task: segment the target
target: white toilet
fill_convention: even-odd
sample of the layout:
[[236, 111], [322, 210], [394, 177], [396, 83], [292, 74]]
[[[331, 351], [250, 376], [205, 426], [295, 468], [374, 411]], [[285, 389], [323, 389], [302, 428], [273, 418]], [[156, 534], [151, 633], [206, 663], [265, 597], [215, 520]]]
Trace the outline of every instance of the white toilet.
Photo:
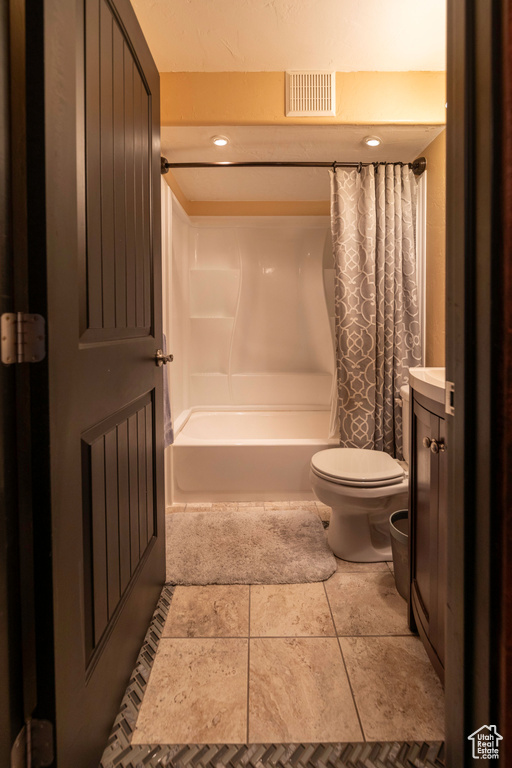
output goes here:
[[404, 462], [399, 462], [383, 452], [363, 449], [341, 448], [327, 449], [314, 454], [311, 460], [310, 477], [313, 492], [320, 501], [332, 508], [331, 518], [328, 530], [328, 542], [335, 555], [345, 560], [356, 562], [374, 562], [392, 560], [389, 530], [389, 517], [392, 512], [408, 507], [408, 476], [407, 467], [409, 448], [409, 387], [401, 387], [403, 422]]

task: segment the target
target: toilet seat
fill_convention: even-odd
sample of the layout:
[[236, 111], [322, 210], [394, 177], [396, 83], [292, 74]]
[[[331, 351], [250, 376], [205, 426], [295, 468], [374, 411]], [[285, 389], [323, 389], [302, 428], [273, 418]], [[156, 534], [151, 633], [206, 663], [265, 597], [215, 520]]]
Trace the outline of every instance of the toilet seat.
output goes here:
[[311, 469], [315, 475], [329, 482], [352, 487], [364, 487], [369, 488], [382, 487], [399, 484], [403, 481], [405, 473], [400, 465], [386, 453], [365, 449], [341, 448], [334, 448], [321, 451], [313, 455], [311, 462]]
[[320, 478], [329, 482], [348, 487], [380, 488], [399, 484], [403, 482], [404, 476], [399, 477], [384, 481], [371, 482], [353, 481], [338, 478], [320, 472], [313, 467], [311, 467], [313, 474]]

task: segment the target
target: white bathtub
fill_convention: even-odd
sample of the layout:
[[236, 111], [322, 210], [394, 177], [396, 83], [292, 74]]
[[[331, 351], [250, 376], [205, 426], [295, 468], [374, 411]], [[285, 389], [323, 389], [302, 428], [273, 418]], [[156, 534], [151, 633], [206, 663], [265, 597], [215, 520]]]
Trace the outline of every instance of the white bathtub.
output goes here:
[[314, 498], [309, 481], [309, 468], [311, 456], [318, 451], [336, 445], [337, 440], [328, 438], [329, 412], [324, 410], [284, 411], [225, 410], [213, 411], [192, 410], [177, 435], [172, 449], [173, 497], [174, 502], [303, 500]]

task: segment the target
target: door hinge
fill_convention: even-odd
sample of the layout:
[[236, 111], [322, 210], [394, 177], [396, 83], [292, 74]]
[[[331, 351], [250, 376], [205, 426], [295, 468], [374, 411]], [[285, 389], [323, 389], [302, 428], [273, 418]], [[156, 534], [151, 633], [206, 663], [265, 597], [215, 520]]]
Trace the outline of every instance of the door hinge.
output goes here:
[[54, 761], [53, 736], [53, 725], [50, 721], [44, 720], [32, 719], [27, 721], [18, 735], [11, 750], [11, 764], [10, 768], [47, 768], [52, 765]]
[[445, 387], [445, 413], [449, 415], [454, 415], [455, 411], [454, 404], [455, 390], [454, 383], [446, 380]]
[[33, 362], [39, 362], [44, 359], [46, 353], [45, 346], [45, 320], [41, 315], [18, 312], [14, 313], [5, 313], [1, 315], [1, 362], [7, 365], [15, 363]]

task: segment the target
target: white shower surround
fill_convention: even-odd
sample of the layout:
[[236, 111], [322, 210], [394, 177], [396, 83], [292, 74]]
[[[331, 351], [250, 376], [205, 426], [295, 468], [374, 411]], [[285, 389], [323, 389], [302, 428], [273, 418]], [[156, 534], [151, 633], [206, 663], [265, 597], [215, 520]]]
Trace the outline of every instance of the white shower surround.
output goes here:
[[[172, 217], [172, 268], [164, 271], [168, 325], [166, 329], [174, 362], [170, 372], [171, 405], [177, 438], [167, 458], [167, 501], [194, 501], [300, 499], [313, 498], [307, 478], [311, 454], [335, 442], [328, 439], [329, 411], [333, 381], [334, 359], [332, 333], [334, 309], [333, 270], [328, 217], [188, 217], [164, 183], [164, 231], [169, 232], [169, 221]], [[232, 410], [238, 412], [237, 438], [229, 437], [227, 419], [213, 418], [216, 434], [212, 437], [210, 428], [192, 444], [185, 424], [197, 424], [197, 409], [226, 413]], [[266, 435], [258, 438], [239, 435], [250, 424], [265, 425]], [[293, 412], [296, 426], [293, 438], [287, 430], [285, 412]], [[169, 261], [171, 240], [168, 236], [164, 261]], [[318, 434], [318, 412], [322, 414], [322, 434]], [[252, 412], [251, 423], [244, 411]]]
[[188, 217], [174, 199], [172, 209], [172, 279], [169, 318], [170, 348], [175, 358], [171, 373], [172, 405], [175, 420], [184, 411], [196, 406], [302, 406], [329, 407], [334, 366], [332, 331], [332, 320], [334, 313], [333, 270], [328, 217]]
[[322, 261], [326, 240], [330, 245], [329, 220], [324, 217], [203, 217], [191, 219], [189, 287], [189, 405], [198, 405], [318, 405], [327, 407], [329, 403], [333, 369], [333, 349], [323, 283]]

